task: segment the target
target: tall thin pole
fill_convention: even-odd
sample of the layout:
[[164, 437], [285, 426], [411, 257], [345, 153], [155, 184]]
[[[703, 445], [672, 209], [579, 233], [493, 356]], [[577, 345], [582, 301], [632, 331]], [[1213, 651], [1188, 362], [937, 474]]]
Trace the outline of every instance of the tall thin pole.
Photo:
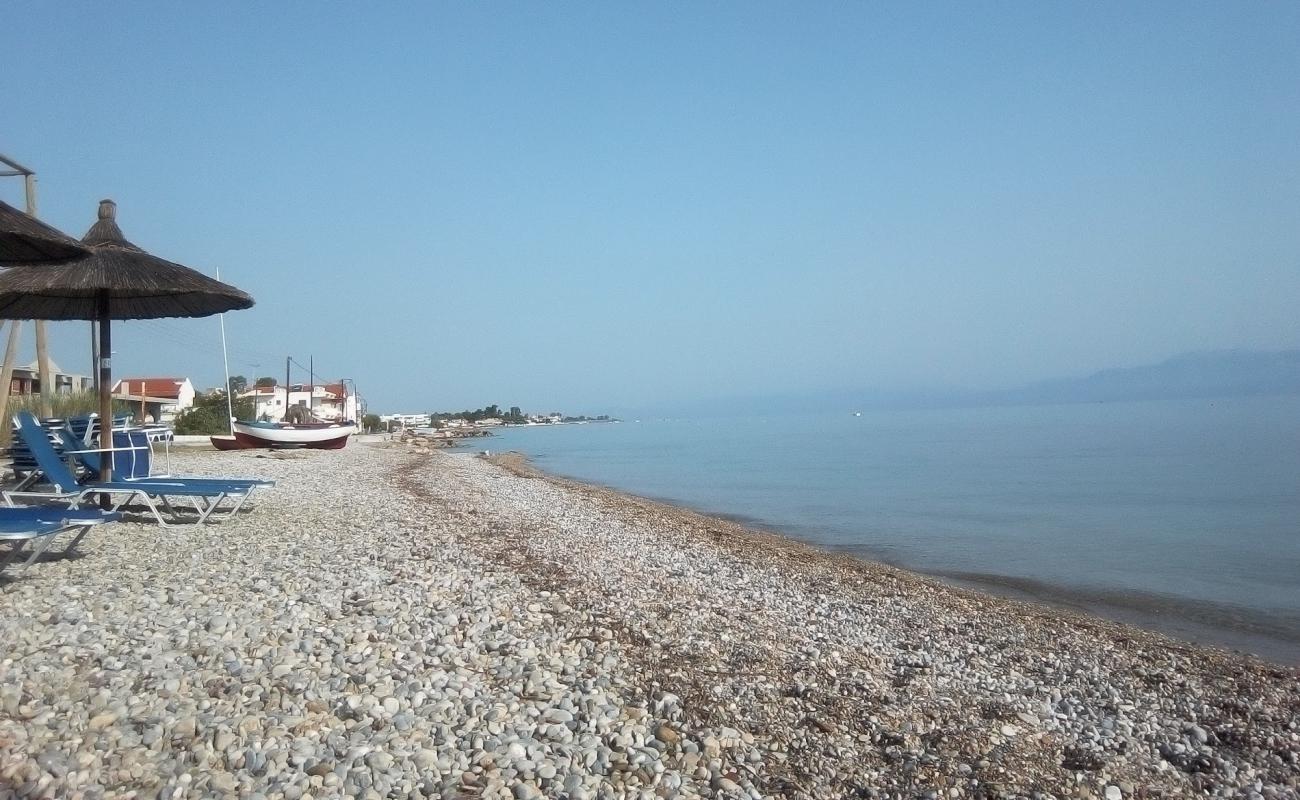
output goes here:
[[291, 395], [290, 372], [290, 364], [292, 360], [292, 356], [286, 356], [286, 373], [285, 390], [286, 394], [285, 403], [282, 421], [287, 419]]
[[[12, 391], [12, 376], [21, 326], [21, 320], [11, 321], [3, 366], [0, 369], [0, 420], [6, 419], [8, 400]], [[29, 169], [0, 153], [0, 163], [8, 168], [0, 172], [1, 177], [15, 177], [20, 176], [24, 177], [28, 212], [34, 216], [35, 200], [34, 172]], [[38, 370], [43, 365], [38, 365]]]
[[[233, 390], [231, 386], [228, 362], [226, 333], [224, 325], [224, 312], [219, 315], [223, 360], [223, 366], [225, 377], [225, 390], [228, 408], [228, 424], [229, 432], [233, 437], [233, 421], [235, 417], [233, 410]], [[216, 270], [216, 280], [220, 280], [219, 266]]]
[[[40, 395], [40, 411], [42, 417], [50, 417], [53, 413], [54, 378], [51, 373], [46, 324], [44, 320], [35, 320], [35, 334], [38, 374], [41, 386]], [[37, 199], [35, 175], [30, 172], [24, 175], [26, 209], [26, 213], [33, 218], [37, 218]]]
[[89, 327], [90, 331], [92, 359], [91, 370], [93, 391], [98, 395], [99, 385], [99, 378], [98, 367], [100, 352], [100, 348], [96, 321], [91, 321]]
[[[100, 425], [100, 448], [107, 451], [101, 455], [100, 470], [100, 480], [108, 483], [112, 476], [113, 444], [112, 427], [113, 423], [110, 392], [111, 386], [111, 331], [110, 327], [111, 311], [109, 294], [107, 290], [101, 290], [97, 296], [100, 349], [100, 358], [96, 366], [99, 375]], [[101, 504], [108, 503], [108, 495], [101, 495]]]
[[309, 357], [308, 407], [309, 415], [314, 418], [314, 354]]

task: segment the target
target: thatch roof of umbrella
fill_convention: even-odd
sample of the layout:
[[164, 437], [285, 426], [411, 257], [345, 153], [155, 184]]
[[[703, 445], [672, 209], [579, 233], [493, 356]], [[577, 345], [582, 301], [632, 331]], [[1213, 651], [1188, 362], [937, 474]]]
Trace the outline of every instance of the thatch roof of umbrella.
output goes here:
[[107, 298], [110, 318], [119, 320], [170, 317], [199, 317], [251, 307], [255, 302], [249, 294], [182, 265], [152, 255], [125, 239], [115, 220], [116, 204], [107, 199], [100, 203], [99, 218], [82, 240], [90, 254], [81, 259], [58, 265], [17, 266], [0, 274], [0, 319], [87, 320], [99, 319], [102, 313], [101, 303]]
[[0, 266], [58, 263], [86, 255], [89, 250], [73, 238], [0, 200]]

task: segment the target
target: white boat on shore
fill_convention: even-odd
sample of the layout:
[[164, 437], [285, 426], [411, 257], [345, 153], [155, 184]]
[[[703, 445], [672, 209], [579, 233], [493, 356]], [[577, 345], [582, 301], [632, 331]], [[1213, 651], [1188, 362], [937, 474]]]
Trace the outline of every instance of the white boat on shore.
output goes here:
[[346, 446], [348, 438], [358, 430], [354, 423], [322, 422], [298, 423], [264, 422], [232, 422], [232, 437], [212, 437], [212, 444], [219, 449], [281, 448], [340, 449]]

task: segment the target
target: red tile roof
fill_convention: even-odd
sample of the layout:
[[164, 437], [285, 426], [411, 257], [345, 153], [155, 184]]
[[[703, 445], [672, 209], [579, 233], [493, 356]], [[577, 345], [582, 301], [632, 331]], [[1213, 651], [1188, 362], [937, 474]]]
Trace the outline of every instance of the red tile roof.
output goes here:
[[183, 378], [149, 378], [131, 377], [120, 379], [113, 388], [114, 393], [128, 393], [137, 397], [141, 395], [141, 384], [144, 384], [143, 396], [160, 398], [179, 399], [180, 385], [187, 379]]

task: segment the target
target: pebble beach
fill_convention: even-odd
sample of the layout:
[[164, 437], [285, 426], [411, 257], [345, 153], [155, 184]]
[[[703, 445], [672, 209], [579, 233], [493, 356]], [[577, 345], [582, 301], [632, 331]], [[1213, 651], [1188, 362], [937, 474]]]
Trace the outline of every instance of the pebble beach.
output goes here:
[[216, 525], [163, 528], [145, 521], [105, 526], [84, 539], [78, 557], [45, 560], [0, 585], [0, 797], [491, 798], [1074, 798], [1300, 798], [1300, 670], [1082, 615], [980, 594], [899, 569], [825, 552], [715, 518], [534, 472], [517, 456], [491, 459], [376, 439], [333, 452], [183, 451], [172, 456], [177, 473], [274, 478], [237, 518]]

